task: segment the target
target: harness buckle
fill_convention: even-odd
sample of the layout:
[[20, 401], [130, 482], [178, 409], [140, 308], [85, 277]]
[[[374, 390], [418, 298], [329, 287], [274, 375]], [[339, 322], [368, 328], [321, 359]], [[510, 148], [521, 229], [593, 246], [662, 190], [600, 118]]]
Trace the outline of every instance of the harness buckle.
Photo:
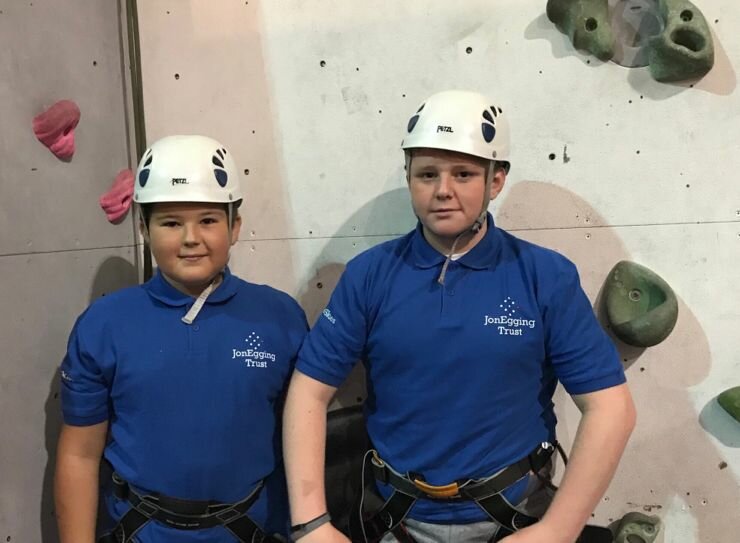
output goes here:
[[435, 499], [444, 499], [460, 497], [458, 482], [454, 482], [446, 485], [438, 486], [431, 485], [420, 479], [414, 477], [410, 479], [417, 489], [418, 489], [428, 496]]
[[216, 514], [215, 517], [219, 519], [223, 524], [226, 524], [240, 516], [241, 516], [241, 513], [233, 508], [229, 508]]
[[146, 501], [143, 499], [136, 505], [135, 509], [142, 513], [147, 517], [151, 517], [161, 509], [159, 507]]

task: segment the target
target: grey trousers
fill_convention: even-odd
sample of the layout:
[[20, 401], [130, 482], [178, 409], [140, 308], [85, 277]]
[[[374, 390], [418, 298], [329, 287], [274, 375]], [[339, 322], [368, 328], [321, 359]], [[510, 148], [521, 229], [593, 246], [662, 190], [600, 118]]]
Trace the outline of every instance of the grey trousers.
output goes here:
[[[403, 522], [410, 535], [419, 543], [486, 543], [499, 531], [499, 525], [492, 521], [487, 521], [458, 525], [450, 525], [426, 523], [408, 518]], [[543, 516], [553, 497], [553, 492], [542, 484], [535, 476], [530, 476], [529, 486], [525, 492], [525, 498], [515, 507], [522, 512], [539, 518]], [[390, 533], [382, 538], [381, 543], [397, 543], [397, 539]]]

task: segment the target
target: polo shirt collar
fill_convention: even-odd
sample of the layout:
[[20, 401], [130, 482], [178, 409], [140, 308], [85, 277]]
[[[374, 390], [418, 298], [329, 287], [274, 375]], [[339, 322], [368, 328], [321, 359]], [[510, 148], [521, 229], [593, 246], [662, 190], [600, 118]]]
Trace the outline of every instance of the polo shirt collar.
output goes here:
[[[483, 238], [469, 251], [455, 262], [472, 269], [485, 269], [494, 267], [501, 248], [501, 233], [494, 223], [492, 215], [487, 213], [487, 231]], [[422, 225], [418, 221], [412, 240], [411, 252], [414, 264], [420, 268], [430, 268], [442, 265], [447, 257], [430, 245], [423, 235]]]
[[[195, 299], [195, 298], [178, 290], [166, 280], [158, 268], [156, 274], [147, 282], [143, 286], [149, 295], [159, 301], [167, 305], [175, 307], [190, 305]], [[222, 303], [234, 296], [238, 289], [238, 281], [231, 273], [227, 266], [223, 272], [223, 279], [221, 283], [208, 297], [205, 303]]]

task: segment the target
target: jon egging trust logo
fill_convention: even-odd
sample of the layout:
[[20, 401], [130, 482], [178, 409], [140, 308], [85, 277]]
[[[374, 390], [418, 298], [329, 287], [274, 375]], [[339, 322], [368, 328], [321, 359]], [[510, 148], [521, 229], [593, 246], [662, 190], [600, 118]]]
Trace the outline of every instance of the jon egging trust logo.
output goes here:
[[264, 368], [268, 368], [268, 362], [277, 360], [274, 353], [265, 350], [262, 339], [253, 331], [245, 340], [247, 349], [232, 349], [232, 359], [239, 359], [243, 361], [247, 367]]
[[484, 326], [494, 326], [497, 328], [499, 335], [503, 335], [522, 336], [525, 329], [533, 329], [535, 326], [535, 320], [528, 319], [517, 316], [516, 310], [517, 304], [508, 296], [499, 307], [499, 316], [484, 315]]

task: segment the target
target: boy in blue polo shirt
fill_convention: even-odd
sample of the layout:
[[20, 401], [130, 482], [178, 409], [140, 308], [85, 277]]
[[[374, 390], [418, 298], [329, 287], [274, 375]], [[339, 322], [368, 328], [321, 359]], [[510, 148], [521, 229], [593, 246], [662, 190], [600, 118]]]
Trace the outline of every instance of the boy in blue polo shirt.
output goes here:
[[[278, 431], [281, 405], [288, 378], [307, 329], [304, 313], [291, 297], [270, 287], [248, 283], [232, 275], [227, 266], [230, 247], [238, 241], [241, 219], [237, 210], [242, 198], [237, 169], [231, 155], [219, 142], [203, 136], [170, 136], [155, 142], [142, 158], [136, 175], [135, 200], [141, 207], [141, 227], [159, 267], [155, 276], [145, 284], [115, 292], [94, 302], [76, 321], [61, 368], [63, 427], [58, 446], [55, 488], [56, 507], [62, 543], [94, 543], [101, 455], [113, 467], [113, 480], [103, 498], [112, 522], [99, 542], [171, 543], [261, 541], [264, 534], [285, 534], [288, 520]], [[283, 540], [269, 535], [265, 541]]]
[[[596, 321], [574, 265], [560, 254], [515, 238], [496, 227], [487, 206], [502, 190], [509, 167], [509, 135], [504, 113], [497, 103], [473, 92], [449, 91], [431, 96], [410, 119], [404, 143], [407, 179], [418, 227], [407, 235], [372, 248], [350, 261], [327, 307], [301, 349], [285, 405], [284, 444], [294, 535], [301, 543], [349, 541], [327, 521], [323, 482], [323, 456], [326, 405], [359, 358], [366, 367], [368, 394], [365, 409], [369, 436], [374, 449], [366, 460], [383, 501], [374, 511], [363, 503], [351, 531], [353, 541], [451, 542], [570, 543], [576, 540], [611, 479], [634, 423], [634, 408], [617, 352]], [[548, 463], [556, 442], [552, 397], [558, 381], [562, 383], [583, 413], [563, 482], [553, 501], [542, 490], [548, 483]], [[598, 541], [605, 530], [589, 526], [582, 541]], [[545, 508], [534, 507], [545, 496]]]

